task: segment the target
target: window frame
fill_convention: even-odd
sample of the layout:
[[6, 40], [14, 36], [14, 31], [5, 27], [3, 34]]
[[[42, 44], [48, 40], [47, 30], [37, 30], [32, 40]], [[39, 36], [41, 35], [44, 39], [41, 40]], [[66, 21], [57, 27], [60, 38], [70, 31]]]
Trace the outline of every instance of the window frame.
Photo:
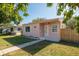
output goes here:
[[30, 26], [26, 26], [25, 28], [25, 32], [30, 32]]
[[58, 30], [57, 26], [58, 27], [55, 23], [55, 25], [52, 25], [52, 32], [57, 32], [57, 28]]

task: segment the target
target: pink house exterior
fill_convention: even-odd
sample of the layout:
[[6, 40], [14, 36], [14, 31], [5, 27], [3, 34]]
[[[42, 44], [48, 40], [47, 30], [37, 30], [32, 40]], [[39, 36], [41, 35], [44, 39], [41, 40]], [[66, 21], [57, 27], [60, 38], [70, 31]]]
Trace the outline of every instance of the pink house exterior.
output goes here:
[[50, 19], [42, 20], [37, 22], [33, 22], [28, 24], [24, 24], [22, 28], [23, 29], [23, 33], [21, 33], [25, 36], [29, 36], [38, 37], [38, 38], [47, 40], [59, 42], [60, 40], [60, 31], [61, 25], [62, 23], [60, 18], [56, 18], [54, 19]]

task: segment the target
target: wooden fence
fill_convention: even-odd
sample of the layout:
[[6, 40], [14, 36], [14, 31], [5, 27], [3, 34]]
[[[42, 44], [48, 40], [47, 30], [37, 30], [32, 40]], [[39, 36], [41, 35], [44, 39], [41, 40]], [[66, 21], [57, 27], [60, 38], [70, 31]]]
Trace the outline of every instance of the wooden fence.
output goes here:
[[61, 29], [61, 39], [66, 41], [70, 41], [77, 42], [78, 44], [79, 40], [79, 34], [76, 32], [70, 29]]

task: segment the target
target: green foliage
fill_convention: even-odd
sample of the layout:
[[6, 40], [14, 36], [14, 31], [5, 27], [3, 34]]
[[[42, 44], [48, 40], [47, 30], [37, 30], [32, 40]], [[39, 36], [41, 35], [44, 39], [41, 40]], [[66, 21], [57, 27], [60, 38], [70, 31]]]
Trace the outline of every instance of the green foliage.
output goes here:
[[66, 26], [67, 24], [67, 27], [72, 29], [75, 30], [76, 26], [76, 21], [73, 17], [71, 20], [68, 20]]
[[76, 29], [79, 34], [79, 16], [76, 16], [75, 19], [77, 20], [76, 23]]
[[58, 7], [58, 11], [57, 15], [61, 15], [63, 12], [64, 18], [64, 23], [65, 23], [70, 19], [71, 19], [77, 10], [79, 6], [79, 3], [60, 3], [56, 6]]
[[[72, 30], [73, 28], [76, 29], [76, 30], [79, 34], [79, 16], [73, 16], [77, 11], [79, 7], [79, 3], [62, 3], [58, 4], [58, 15], [61, 15], [63, 12], [64, 16], [64, 21], [63, 21], [66, 25], [68, 20], [70, 20], [70, 22], [69, 21], [71, 28], [72, 26]], [[74, 21], [69, 19], [73, 18], [71, 17], [74, 17]]]
[[24, 13], [23, 16], [29, 16], [29, 14], [28, 13]]
[[51, 7], [53, 4], [51, 3], [47, 3], [47, 7]]
[[[13, 21], [15, 24], [19, 24], [23, 19], [22, 16], [21, 17], [19, 13], [21, 11], [23, 12], [23, 16], [28, 16], [27, 9], [28, 9], [28, 4], [27, 3], [18, 3], [16, 4], [16, 3], [0, 3], [0, 25], [1, 23], [9, 23]], [[25, 14], [25, 15], [24, 15]], [[26, 15], [27, 14], [27, 15]]]
[[[71, 23], [74, 23], [71, 25], [68, 26], [74, 26], [75, 24], [75, 28], [79, 34], [79, 16], [77, 16], [74, 14], [78, 11], [79, 7], [79, 3], [58, 3], [57, 6], [57, 15], [64, 15], [64, 21], [63, 21], [67, 26], [67, 22], [70, 20]], [[74, 17], [75, 19], [73, 20], [76, 22], [76, 26], [75, 23], [70, 19]], [[51, 5], [49, 4], [46, 5], [50, 5], [48, 7]], [[75, 15], [76, 16], [74, 16], [74, 15]]]

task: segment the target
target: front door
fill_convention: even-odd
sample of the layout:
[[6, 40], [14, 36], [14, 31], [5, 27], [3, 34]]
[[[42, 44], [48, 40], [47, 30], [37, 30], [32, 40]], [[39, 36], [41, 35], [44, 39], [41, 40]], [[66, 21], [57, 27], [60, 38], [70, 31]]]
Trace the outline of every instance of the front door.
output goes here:
[[47, 25], [45, 25], [44, 28], [44, 37], [47, 37], [48, 36], [48, 32]]

